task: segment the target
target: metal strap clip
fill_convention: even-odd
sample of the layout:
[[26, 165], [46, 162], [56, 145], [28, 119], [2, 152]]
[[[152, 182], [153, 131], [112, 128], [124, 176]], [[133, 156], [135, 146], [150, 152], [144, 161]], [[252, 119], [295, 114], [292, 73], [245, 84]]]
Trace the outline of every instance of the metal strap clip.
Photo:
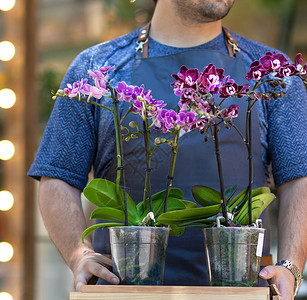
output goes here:
[[148, 37], [145, 41], [141, 41], [137, 43], [137, 47], [135, 49], [136, 52], [140, 51], [143, 52], [143, 48], [144, 44], [146, 44], [148, 41]]
[[233, 47], [233, 52], [239, 52], [242, 51], [238, 48], [237, 44], [234, 43], [229, 40], [228, 39], [228, 43]]

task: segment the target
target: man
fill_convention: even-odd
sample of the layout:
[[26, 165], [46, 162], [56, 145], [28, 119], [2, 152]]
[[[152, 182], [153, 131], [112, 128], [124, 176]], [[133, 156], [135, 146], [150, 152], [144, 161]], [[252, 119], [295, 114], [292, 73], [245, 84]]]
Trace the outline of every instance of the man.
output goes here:
[[[112, 260], [94, 250], [104, 251], [107, 240], [96, 237], [96, 249], [87, 238], [83, 245], [80, 237], [86, 227], [86, 223], [80, 201], [80, 194], [86, 183], [88, 174], [93, 163], [95, 177], [112, 178], [110, 167], [114, 153], [114, 143], [112, 122], [108, 115], [89, 107], [86, 103], [64, 101], [58, 98], [51, 116], [36, 159], [29, 172], [30, 176], [40, 179], [39, 202], [45, 224], [50, 236], [74, 274], [74, 282], [77, 292], [95, 276], [113, 284], [118, 284], [119, 280], [110, 270]], [[113, 84], [122, 81], [132, 84], [139, 84], [148, 75], [146, 87], [159, 79], [162, 68], [170, 62], [169, 58], [183, 55], [187, 61], [198, 51], [202, 53], [201, 57], [216, 57], [223, 60], [229, 60], [225, 37], [222, 32], [222, 19], [232, 7], [234, 0], [158, 0], [149, 31], [149, 41], [148, 56], [158, 63], [150, 70], [145, 58], [138, 66], [135, 49], [140, 30], [106, 43], [92, 47], [80, 54], [72, 64], [63, 81], [61, 89], [67, 84], [87, 77], [87, 70], [97, 69], [105, 64], [117, 67], [109, 79]], [[259, 147], [261, 146], [260, 168], [264, 174], [270, 161], [272, 161], [277, 190], [280, 203], [278, 260], [291, 260], [302, 272], [307, 254], [307, 216], [305, 212], [307, 197], [307, 186], [306, 129], [306, 119], [307, 95], [302, 83], [295, 79], [288, 83], [286, 100], [267, 103], [258, 103], [257, 109], [259, 117]], [[182, 261], [172, 262], [175, 271], [166, 275], [166, 281], [172, 284], [201, 284], [202, 271], [203, 267], [194, 262], [194, 256], [185, 260], [181, 255]], [[291, 272], [283, 266], [268, 266], [261, 271], [260, 276], [275, 283], [285, 300], [293, 299], [295, 278]], [[247, 69], [251, 62], [258, 59], [272, 49], [256, 43], [234, 34], [241, 52], [242, 60], [238, 65]], [[168, 256], [177, 258], [177, 252], [172, 250], [177, 246], [168, 248]], [[198, 252], [197, 246], [191, 245], [191, 254]], [[153, 96], [159, 93], [153, 84]], [[170, 70], [164, 77], [177, 70]], [[295, 153], [294, 149], [300, 149], [301, 153]], [[286, 116], [292, 117], [291, 121], [287, 121]], [[185, 57], [184, 51], [191, 51]], [[169, 99], [165, 96], [160, 99]]]

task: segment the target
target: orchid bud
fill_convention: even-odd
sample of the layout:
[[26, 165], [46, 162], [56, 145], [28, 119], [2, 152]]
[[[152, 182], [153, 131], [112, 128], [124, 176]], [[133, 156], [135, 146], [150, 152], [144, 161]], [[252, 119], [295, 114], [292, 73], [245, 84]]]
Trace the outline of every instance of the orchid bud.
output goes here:
[[281, 92], [280, 92], [279, 96], [282, 97], [283, 97], [287, 94], [283, 91]]
[[275, 81], [270, 82], [270, 86], [274, 88], [279, 86], [280, 84], [281, 83], [277, 80], [273, 80]]
[[127, 143], [130, 139], [130, 138], [129, 136], [125, 137], [124, 141], [125, 140]]
[[173, 141], [168, 141], [167, 144], [172, 147], [176, 147], [177, 145], [177, 143]]
[[263, 99], [266, 101], [270, 101], [271, 100], [271, 96], [268, 94], [263, 94]]
[[160, 138], [156, 137], [158, 138], [155, 138], [154, 144], [156, 144], [157, 145], [161, 143], [161, 142]]
[[53, 100], [55, 101], [57, 98], [57, 96], [53, 96], [52, 99]]
[[262, 95], [261, 92], [255, 92], [254, 95], [256, 100], [260, 101], [262, 99]]
[[135, 139], [138, 138], [136, 134], [131, 134], [130, 137], [131, 139]]
[[278, 95], [277, 93], [272, 93], [272, 98], [276, 100], [280, 97]]
[[181, 129], [180, 125], [177, 125], [173, 128], [177, 131]]
[[129, 121], [129, 125], [131, 128], [135, 128], [137, 125], [135, 121], [131, 121], [130, 123]]
[[64, 95], [64, 91], [60, 89], [59, 89], [56, 94], [58, 96], [63, 96]]
[[281, 85], [282, 88], [285, 89], [287, 85], [286, 84], [284, 81]]
[[209, 135], [207, 134], [204, 139], [205, 142], [208, 142], [209, 138]]
[[166, 138], [162, 138], [160, 139], [161, 143], [165, 143], [166, 142]]

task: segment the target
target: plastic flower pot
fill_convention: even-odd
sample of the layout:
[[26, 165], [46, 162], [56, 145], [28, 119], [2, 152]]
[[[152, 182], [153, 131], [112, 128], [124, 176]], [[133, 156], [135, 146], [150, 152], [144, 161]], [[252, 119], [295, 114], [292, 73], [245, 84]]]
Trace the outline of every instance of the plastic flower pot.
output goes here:
[[218, 228], [207, 228], [203, 229], [205, 242], [205, 247], [208, 269], [210, 285], [213, 286], [243, 286], [247, 287], [258, 286], [258, 274], [260, 270], [260, 262], [262, 253], [264, 233], [265, 229], [253, 227], [222, 227]]
[[159, 227], [125, 226], [115, 227], [109, 229], [110, 233], [110, 238], [113, 266], [113, 271], [120, 279], [122, 285], [160, 285], [163, 283], [164, 275], [166, 251], [168, 242], [169, 232], [169, 228]]

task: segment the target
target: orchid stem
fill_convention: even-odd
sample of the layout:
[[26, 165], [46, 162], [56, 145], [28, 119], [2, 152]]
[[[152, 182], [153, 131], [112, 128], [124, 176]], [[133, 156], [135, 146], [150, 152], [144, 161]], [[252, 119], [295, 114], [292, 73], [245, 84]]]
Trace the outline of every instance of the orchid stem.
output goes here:
[[247, 139], [249, 167], [249, 180], [248, 191], [249, 197], [248, 201], [249, 205], [249, 223], [251, 226], [252, 222], [252, 194], [253, 174], [253, 170], [252, 151], [252, 135], [251, 116], [251, 101], [249, 98], [248, 102], [247, 119], [247, 125], [248, 139]]
[[226, 227], [227, 226], [229, 226], [229, 221], [227, 216], [227, 212], [226, 201], [224, 184], [222, 167], [220, 153], [219, 144], [218, 131], [218, 127], [215, 123], [214, 128], [214, 132], [213, 139], [215, 147], [215, 152], [218, 170], [221, 198], [222, 213], [225, 220]]
[[180, 130], [176, 130], [173, 134], [173, 140], [175, 144], [175, 146], [172, 146], [172, 150], [170, 162], [168, 177], [166, 191], [165, 195], [164, 208], [164, 212], [168, 211], [167, 210], [167, 204], [170, 191], [172, 185], [174, 172], [175, 168], [176, 160], [178, 151], [179, 141], [179, 136]]
[[[144, 138], [146, 157], [146, 176], [145, 180], [144, 197], [144, 204], [146, 207], [146, 200], [148, 194], [149, 202], [149, 208], [151, 213], [153, 210], [152, 203], [151, 184], [150, 176], [151, 168], [151, 155], [150, 136], [148, 126], [147, 112], [145, 110], [145, 120], [143, 120], [143, 126]], [[154, 226], [152, 218], [150, 221], [151, 222], [151, 226]]]
[[117, 196], [121, 198], [122, 196], [120, 192], [120, 184], [121, 178], [122, 176], [123, 188], [124, 205], [125, 217], [125, 226], [128, 226], [128, 214], [127, 205], [126, 188], [125, 171], [124, 166], [123, 147], [123, 143], [121, 135], [121, 132], [120, 117], [118, 101], [114, 90], [107, 82], [107, 87], [109, 88], [113, 102], [113, 108], [112, 112], [113, 112], [114, 121], [116, 137], [117, 162], [116, 188]]

